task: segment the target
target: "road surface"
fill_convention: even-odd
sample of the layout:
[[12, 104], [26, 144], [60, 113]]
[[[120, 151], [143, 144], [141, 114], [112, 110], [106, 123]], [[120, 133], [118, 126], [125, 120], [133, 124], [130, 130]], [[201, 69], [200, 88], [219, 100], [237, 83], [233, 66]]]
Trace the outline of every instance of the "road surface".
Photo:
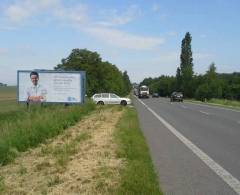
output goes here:
[[186, 102], [182, 103], [176, 102], [171, 103], [167, 98], [156, 98], [142, 99], [134, 98], [134, 104], [138, 112], [140, 125], [150, 149], [151, 154], [157, 174], [158, 173], [160, 185], [165, 194], [201, 195], [236, 194], [240, 194], [240, 111], [213, 106], [200, 105]]

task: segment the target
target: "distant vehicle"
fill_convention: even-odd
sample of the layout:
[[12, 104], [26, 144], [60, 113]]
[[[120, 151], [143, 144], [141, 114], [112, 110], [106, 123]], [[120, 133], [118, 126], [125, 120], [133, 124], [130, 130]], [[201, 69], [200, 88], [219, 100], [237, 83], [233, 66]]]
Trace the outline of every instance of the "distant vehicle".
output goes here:
[[139, 87], [138, 92], [138, 97], [141, 98], [149, 98], [149, 88], [145, 85], [143, 85]]
[[170, 101], [172, 102], [176, 101], [183, 102], [183, 96], [182, 92], [173, 92], [170, 97]]
[[136, 88], [135, 87], [133, 91], [135, 96], [138, 96], [138, 89]]
[[124, 98], [120, 97], [113, 93], [97, 93], [99, 94], [95, 94], [92, 96], [92, 100], [97, 104], [101, 105], [108, 104], [117, 104], [125, 106], [129, 104], [131, 104], [131, 100], [128, 98]]
[[158, 98], [159, 97], [159, 93], [153, 93], [152, 96], [154, 99], [155, 97]]

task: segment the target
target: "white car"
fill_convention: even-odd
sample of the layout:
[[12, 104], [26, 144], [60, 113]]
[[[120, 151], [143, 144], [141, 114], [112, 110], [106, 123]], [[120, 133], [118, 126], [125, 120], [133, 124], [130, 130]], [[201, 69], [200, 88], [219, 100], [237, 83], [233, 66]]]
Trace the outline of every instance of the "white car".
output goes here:
[[97, 93], [99, 94], [95, 94], [92, 96], [92, 100], [97, 104], [103, 105], [106, 104], [117, 104], [125, 106], [129, 104], [131, 104], [131, 100], [128, 98], [122, 98], [116, 95], [117, 94], [109, 93]]

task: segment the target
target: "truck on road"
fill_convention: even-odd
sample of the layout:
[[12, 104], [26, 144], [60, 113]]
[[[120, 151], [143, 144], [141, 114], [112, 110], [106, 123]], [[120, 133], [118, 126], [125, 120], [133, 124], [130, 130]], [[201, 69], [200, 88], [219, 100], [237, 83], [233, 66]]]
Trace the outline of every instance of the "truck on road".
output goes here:
[[141, 98], [149, 98], [149, 87], [145, 85], [141, 85], [138, 90], [138, 97]]

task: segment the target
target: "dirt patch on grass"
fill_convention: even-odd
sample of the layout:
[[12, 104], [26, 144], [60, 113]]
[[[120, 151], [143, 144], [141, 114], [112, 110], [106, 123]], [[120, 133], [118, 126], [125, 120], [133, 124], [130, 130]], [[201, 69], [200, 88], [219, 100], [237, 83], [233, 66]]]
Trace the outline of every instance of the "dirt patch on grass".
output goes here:
[[48, 141], [37, 148], [28, 151], [19, 155], [15, 162], [0, 168], [0, 193], [7, 194], [105, 194], [112, 193], [118, 185], [120, 168], [124, 163], [116, 157], [116, 145], [113, 140], [113, 135], [116, 124], [122, 114], [122, 110], [117, 107], [111, 107], [106, 109], [99, 109], [94, 113], [84, 119], [76, 125], [68, 129], [61, 135], [54, 139]]

